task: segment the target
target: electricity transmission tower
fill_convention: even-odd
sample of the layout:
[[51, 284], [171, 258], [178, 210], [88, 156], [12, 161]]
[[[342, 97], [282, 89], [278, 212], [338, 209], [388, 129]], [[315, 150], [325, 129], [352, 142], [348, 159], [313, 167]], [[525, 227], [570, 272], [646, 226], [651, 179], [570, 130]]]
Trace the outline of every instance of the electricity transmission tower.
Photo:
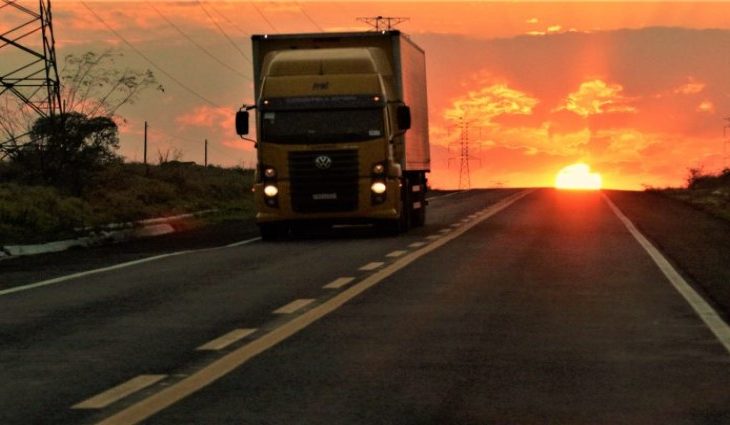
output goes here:
[[374, 31], [389, 31], [394, 29], [398, 25], [409, 20], [411, 18], [403, 17], [391, 17], [377, 16], [375, 17], [363, 17], [357, 18], [357, 20], [371, 26]]
[[[24, 112], [30, 112], [39, 117], [51, 117], [59, 115], [62, 111], [60, 79], [57, 66], [50, 0], [38, 0], [38, 10], [33, 10], [20, 4], [18, 0], [0, 0], [0, 22], [8, 22], [0, 27], [0, 97], [8, 106], [9, 97], [13, 97]], [[25, 137], [26, 133], [17, 135], [6, 134], [0, 137], [0, 159], [7, 154], [7, 150], [17, 146], [18, 139]], [[3, 141], [7, 135], [11, 139]]]
[[456, 157], [451, 157], [447, 160], [450, 167], [451, 161], [459, 160], [459, 179], [458, 188], [459, 190], [471, 188], [470, 170], [470, 161], [477, 161], [481, 164], [481, 159], [470, 154], [471, 147], [470, 132], [470, 126], [471, 122], [464, 120], [463, 116], [459, 118], [460, 136], [458, 147], [459, 153]]

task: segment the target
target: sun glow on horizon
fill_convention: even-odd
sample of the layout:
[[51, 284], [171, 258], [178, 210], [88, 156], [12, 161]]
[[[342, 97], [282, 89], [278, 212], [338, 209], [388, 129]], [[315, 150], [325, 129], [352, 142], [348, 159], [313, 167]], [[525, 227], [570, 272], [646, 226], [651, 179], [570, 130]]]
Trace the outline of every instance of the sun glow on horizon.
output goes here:
[[602, 186], [602, 179], [599, 173], [591, 172], [590, 167], [586, 164], [582, 163], [578, 163], [567, 166], [560, 170], [556, 177], [555, 186], [557, 189], [570, 190], [600, 190]]

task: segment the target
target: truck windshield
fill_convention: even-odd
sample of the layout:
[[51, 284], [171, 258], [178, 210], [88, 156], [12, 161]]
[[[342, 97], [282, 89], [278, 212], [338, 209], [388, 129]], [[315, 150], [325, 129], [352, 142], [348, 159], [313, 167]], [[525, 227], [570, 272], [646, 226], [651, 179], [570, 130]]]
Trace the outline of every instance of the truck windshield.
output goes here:
[[270, 143], [286, 143], [290, 144], [323, 142], [328, 143], [344, 141], [348, 142], [368, 140], [383, 137], [383, 110], [378, 108], [369, 109], [325, 110], [263, 111], [262, 130], [262, 141]]

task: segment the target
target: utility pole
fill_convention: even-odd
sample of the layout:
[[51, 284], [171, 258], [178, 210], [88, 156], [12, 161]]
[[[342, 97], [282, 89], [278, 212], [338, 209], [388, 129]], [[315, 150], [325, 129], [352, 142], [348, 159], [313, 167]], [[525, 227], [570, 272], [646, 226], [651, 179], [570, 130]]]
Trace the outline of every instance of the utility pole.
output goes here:
[[372, 27], [372, 30], [377, 31], [390, 31], [394, 29], [398, 25], [409, 20], [411, 18], [403, 17], [391, 17], [377, 16], [375, 17], [363, 17], [357, 18], [357, 21], [362, 22]]
[[205, 139], [205, 145], [204, 143], [205, 148], [204, 155], [204, 165], [207, 169], [208, 163], [208, 141], [209, 140]]
[[145, 171], [148, 175], [149, 171], [149, 170], [147, 158], [148, 134], [148, 123], [146, 120], [144, 123], [144, 148], [143, 159], [145, 167]]
[[728, 142], [727, 135], [727, 129], [730, 128], [730, 116], [724, 119], [728, 122], [722, 127], [722, 171], [728, 170], [727, 163], [727, 146]]

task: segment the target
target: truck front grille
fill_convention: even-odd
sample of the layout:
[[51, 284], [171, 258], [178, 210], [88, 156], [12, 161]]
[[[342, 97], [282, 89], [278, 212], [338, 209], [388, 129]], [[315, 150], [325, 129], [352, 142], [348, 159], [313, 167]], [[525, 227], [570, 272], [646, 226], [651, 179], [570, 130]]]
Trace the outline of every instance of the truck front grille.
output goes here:
[[358, 205], [358, 173], [359, 167], [357, 150], [334, 150], [327, 151], [290, 152], [288, 157], [291, 182], [292, 209], [296, 212], [336, 212], [356, 210]]

